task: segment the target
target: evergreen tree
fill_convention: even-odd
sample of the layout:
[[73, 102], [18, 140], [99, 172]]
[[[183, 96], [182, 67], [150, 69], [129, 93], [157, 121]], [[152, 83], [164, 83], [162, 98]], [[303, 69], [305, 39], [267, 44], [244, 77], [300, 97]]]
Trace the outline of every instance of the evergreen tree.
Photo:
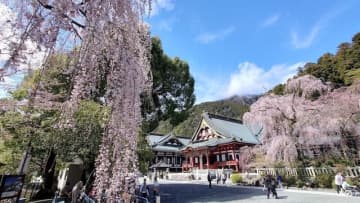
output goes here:
[[145, 133], [151, 131], [157, 127], [159, 121], [169, 119], [172, 125], [176, 125], [186, 119], [187, 115], [187, 110], [192, 107], [195, 101], [194, 88], [194, 80], [190, 73], [188, 63], [177, 57], [171, 58], [165, 54], [162, 48], [161, 42], [158, 37], [152, 37], [152, 47], [151, 52], [152, 56], [151, 61], [151, 69], [153, 76], [153, 85], [151, 98], [143, 97], [143, 115], [147, 118], [143, 123], [143, 129]]

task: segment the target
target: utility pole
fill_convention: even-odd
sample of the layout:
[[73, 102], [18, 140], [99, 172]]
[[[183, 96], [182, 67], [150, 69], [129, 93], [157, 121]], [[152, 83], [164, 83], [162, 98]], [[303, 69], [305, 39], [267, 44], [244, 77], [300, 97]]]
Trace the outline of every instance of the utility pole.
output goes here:
[[23, 175], [26, 171], [28, 167], [30, 159], [31, 159], [32, 146], [31, 145], [31, 139], [28, 144], [26, 152], [24, 153], [23, 158], [20, 164], [18, 171], [19, 175]]

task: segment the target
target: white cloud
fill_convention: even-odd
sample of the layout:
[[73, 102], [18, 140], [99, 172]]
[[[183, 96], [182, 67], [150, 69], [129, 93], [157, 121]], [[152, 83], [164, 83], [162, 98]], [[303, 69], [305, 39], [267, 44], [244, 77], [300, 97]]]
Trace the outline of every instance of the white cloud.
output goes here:
[[246, 62], [239, 64], [238, 68], [239, 68], [238, 72], [234, 73], [230, 76], [230, 81], [223, 96], [226, 97], [238, 95], [260, 94], [269, 90], [279, 83], [283, 83], [297, 73], [297, 68], [305, 65], [304, 61], [289, 65], [284, 64], [274, 65], [268, 70], [262, 68], [253, 63], [249, 62]]
[[301, 33], [300, 35], [298, 31], [292, 31], [291, 34], [291, 42], [294, 47], [298, 49], [305, 48], [307, 48], [311, 46], [320, 33], [320, 31], [326, 27], [329, 23], [330, 21], [343, 13], [348, 9], [351, 8], [351, 5], [340, 4], [342, 5], [337, 5], [335, 6], [330, 10], [321, 16], [311, 28], [307, 35], [301, 37]]
[[267, 18], [262, 22], [261, 27], [268, 27], [275, 24], [280, 19], [280, 15], [278, 14], [274, 14], [276, 15], [273, 15]]
[[318, 35], [320, 31], [321, 26], [320, 25], [316, 25], [314, 26], [313, 26], [310, 32], [304, 37], [300, 39], [298, 32], [293, 31], [291, 34], [292, 42], [293, 46], [298, 49], [301, 48], [307, 48], [311, 46], [314, 40]]
[[223, 85], [227, 83], [221, 81], [223, 80], [220, 77], [212, 76], [208, 74], [193, 74], [196, 82], [195, 83], [196, 103], [197, 104], [204, 102], [210, 101], [214, 101], [223, 98], [222, 91], [223, 93], [226, 87]]
[[198, 35], [196, 38], [197, 41], [203, 44], [207, 44], [213, 42], [217, 40], [219, 40], [223, 39], [235, 31], [235, 27], [234, 26], [230, 26], [226, 28], [219, 31], [213, 32], [206, 32]]
[[268, 70], [262, 68], [251, 62], [245, 62], [238, 65], [239, 70], [228, 76], [223, 77], [218, 75], [211, 75], [208, 73], [192, 73], [195, 79], [196, 105], [203, 102], [219, 100], [230, 97], [234, 95], [247, 95], [260, 94], [270, 90], [277, 84], [284, 83], [290, 78], [294, 76], [297, 72], [298, 67], [304, 66], [306, 62], [300, 62], [290, 65], [284, 64], [274, 65]]
[[151, 1], [151, 11], [150, 16], [155, 16], [159, 14], [161, 10], [170, 11], [174, 9], [175, 7], [174, 1], [172, 0], [155, 0]]

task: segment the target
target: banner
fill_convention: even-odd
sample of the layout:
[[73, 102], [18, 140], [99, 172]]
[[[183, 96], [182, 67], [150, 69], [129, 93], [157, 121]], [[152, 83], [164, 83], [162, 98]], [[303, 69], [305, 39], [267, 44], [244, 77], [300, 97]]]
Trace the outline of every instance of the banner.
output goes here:
[[0, 190], [0, 200], [3, 199], [15, 198], [16, 196], [17, 198], [20, 196], [25, 179], [25, 175], [1, 175]]

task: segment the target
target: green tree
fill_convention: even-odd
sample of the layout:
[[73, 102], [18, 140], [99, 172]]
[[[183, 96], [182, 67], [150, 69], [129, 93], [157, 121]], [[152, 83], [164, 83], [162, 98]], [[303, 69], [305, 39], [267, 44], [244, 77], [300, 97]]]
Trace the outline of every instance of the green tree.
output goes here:
[[151, 116], [147, 118], [146, 123], [147, 128], [145, 132], [153, 130], [157, 126], [159, 121], [170, 118], [170, 121], [174, 126], [184, 120], [187, 116], [186, 111], [192, 107], [195, 101], [194, 88], [194, 80], [190, 73], [188, 63], [177, 57], [171, 58], [165, 54], [162, 48], [161, 42], [158, 37], [152, 37], [152, 48], [151, 52], [152, 56], [151, 61], [151, 68], [153, 76], [153, 81], [152, 102], [147, 102], [147, 104], [143, 106], [143, 113]]
[[138, 137], [138, 144], [137, 151], [139, 162], [139, 169], [141, 173], [145, 174], [147, 171], [150, 163], [154, 157], [154, 154], [151, 148], [146, 141], [145, 136], [146, 138], [146, 134], [141, 131], [140, 130]]
[[[30, 138], [34, 147], [33, 153], [34, 164], [30, 167], [35, 168], [40, 166], [50, 148], [54, 147], [58, 155], [58, 163], [64, 163], [76, 156], [84, 160], [86, 170], [91, 172], [103, 132], [103, 128], [108, 115], [108, 110], [99, 103], [99, 98], [104, 95], [105, 80], [107, 72], [104, 66], [99, 73], [98, 91], [93, 93], [92, 100], [81, 101], [79, 108], [74, 114], [75, 125], [73, 129], [53, 128], [59, 120], [61, 113], [59, 109], [43, 109], [39, 107], [28, 113], [38, 116], [27, 120], [23, 114], [30, 110], [22, 106], [21, 112], [11, 111], [0, 116], [0, 121], [3, 125], [6, 132], [11, 138], [3, 143], [6, 153], [12, 152], [17, 155], [6, 158], [8, 167], [10, 157], [13, 163], [19, 163], [21, 156]], [[194, 92], [194, 80], [190, 75], [188, 63], [176, 57], [172, 59], [165, 54], [161, 46], [160, 38], [152, 38], [152, 56], [151, 65], [154, 83], [152, 96], [143, 95], [142, 106], [144, 121], [138, 140], [138, 152], [140, 168], [142, 172], [146, 171], [148, 164], [152, 158], [152, 153], [145, 139], [146, 134], [158, 125], [159, 120], [170, 119], [171, 123], [175, 125], [185, 119], [187, 110], [192, 106], [195, 100]], [[60, 104], [68, 100], [71, 93], [74, 71], [71, 66], [72, 62], [68, 54], [64, 53], [58, 53], [49, 57], [44, 71], [36, 70], [27, 75], [17, 89], [11, 93], [15, 100], [29, 99], [32, 91], [36, 85], [40, 84], [37, 91], [41, 94], [45, 93], [51, 95], [51, 101]], [[14, 168], [15, 165], [7, 168]]]
[[360, 32], [354, 35], [351, 43], [341, 43], [338, 47], [338, 49], [335, 55], [328, 53], [326, 53], [320, 57], [316, 63], [309, 63], [305, 65], [305, 67], [298, 72], [298, 76], [310, 74], [320, 79], [325, 82], [332, 82], [338, 85], [336, 86], [346, 85], [350, 85], [356, 80], [360, 79], [360, 73], [359, 75], [360, 66]]
[[138, 153], [140, 168], [141, 172], [146, 172], [149, 164], [153, 157], [153, 154], [145, 139], [146, 133], [153, 131], [159, 124], [159, 122], [167, 120], [174, 126], [185, 120], [188, 116], [188, 111], [193, 105], [195, 101], [194, 88], [194, 80], [190, 73], [188, 63], [177, 57], [171, 58], [164, 53], [161, 43], [161, 40], [157, 37], [152, 37], [151, 62], [151, 68], [153, 79], [152, 95], [142, 95], [142, 111], [144, 119], [142, 123], [142, 131], [139, 135], [138, 142]]
[[89, 172], [93, 169], [95, 157], [97, 156], [98, 148], [104, 128], [103, 127], [107, 121], [108, 117], [108, 110], [103, 106], [92, 101], [81, 101], [79, 108], [74, 114], [75, 125], [70, 129], [59, 128], [53, 127], [57, 124], [61, 112], [57, 110], [47, 110], [37, 109], [32, 112], [30, 116], [25, 116], [24, 110], [9, 111], [0, 116], [0, 124], [3, 130], [0, 136], [6, 138], [4, 142], [4, 148], [11, 152], [13, 156], [7, 158], [6, 167], [1, 171], [6, 170], [10, 171], [15, 169], [20, 161], [21, 156], [23, 152], [30, 140], [32, 144], [32, 158], [30, 171], [38, 171], [43, 164], [46, 157], [50, 149], [54, 148], [57, 155], [57, 159], [60, 168], [64, 162], [72, 161], [74, 157], [78, 157], [83, 160], [86, 171]]
[[35, 108], [30, 108], [26, 105], [17, 107], [0, 115], [0, 126], [2, 126], [1, 137], [6, 138], [3, 144], [5, 150], [13, 153], [12, 157], [6, 157], [6, 166], [3, 170], [10, 170], [16, 168], [20, 160], [22, 154], [31, 139], [33, 149], [32, 154], [31, 169], [37, 171], [42, 164], [50, 149], [54, 148], [57, 155], [58, 166], [61, 167], [62, 163], [70, 161], [75, 157], [80, 157], [84, 162], [85, 168], [88, 172], [93, 169], [94, 161], [97, 155], [101, 137], [104, 131], [104, 127], [108, 117], [108, 109], [96, 102], [88, 100], [80, 102], [79, 107], [73, 114], [74, 124], [73, 128], [61, 128], [57, 127], [62, 111], [55, 107], [46, 108], [41, 105], [43, 99], [48, 103], [59, 105], [68, 99], [72, 88], [72, 82], [73, 72], [70, 66], [71, 61], [67, 54], [56, 54], [49, 57], [46, 70], [36, 70], [27, 75], [16, 90], [12, 92], [12, 96], [16, 100], [30, 99], [31, 93], [38, 84], [37, 92], [39, 97], [35, 102]]
[[70, 94], [72, 87], [73, 70], [70, 67], [70, 57], [66, 54], [62, 54], [58, 53], [50, 56], [46, 65], [48, 67], [44, 69], [44, 71], [38, 69], [31, 72], [24, 78], [20, 85], [16, 90], [12, 92], [12, 97], [17, 100], [28, 99], [30, 95], [29, 93], [34, 89], [36, 85], [40, 84], [38, 90], [40, 91], [44, 91], [53, 95], [55, 102], [63, 102], [67, 100]]
[[283, 95], [284, 94], [284, 90], [285, 86], [284, 84], [279, 84], [277, 85], [271, 90], [274, 94], [279, 95]]

